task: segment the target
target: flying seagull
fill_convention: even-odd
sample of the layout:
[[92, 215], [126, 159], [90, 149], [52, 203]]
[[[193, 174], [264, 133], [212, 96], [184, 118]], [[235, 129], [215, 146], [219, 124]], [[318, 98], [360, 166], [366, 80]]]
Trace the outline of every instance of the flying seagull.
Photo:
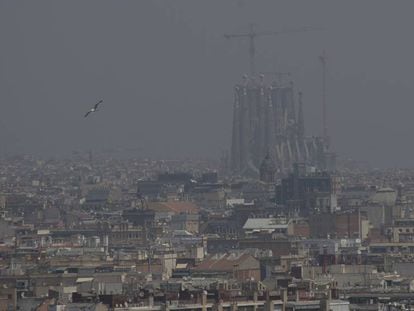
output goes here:
[[98, 106], [104, 101], [102, 99], [100, 100], [95, 104], [93, 108], [92, 108], [86, 113], [84, 117], [86, 118], [89, 114], [97, 111], [98, 110]]

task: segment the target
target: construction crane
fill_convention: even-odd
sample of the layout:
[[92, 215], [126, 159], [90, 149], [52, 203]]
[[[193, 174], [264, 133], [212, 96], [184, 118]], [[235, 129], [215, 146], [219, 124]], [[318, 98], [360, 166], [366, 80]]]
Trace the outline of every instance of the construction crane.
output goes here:
[[327, 119], [327, 115], [326, 94], [326, 69], [327, 57], [325, 52], [324, 49], [322, 53], [319, 57], [322, 67], [322, 125], [323, 137], [325, 145], [326, 148], [329, 149], [329, 143], [330, 145], [328, 130]]
[[257, 37], [266, 36], [275, 36], [283, 34], [300, 33], [310, 31], [318, 31], [323, 29], [309, 27], [305, 27], [294, 29], [290, 29], [279, 31], [266, 31], [256, 32], [254, 28], [254, 24], [250, 24], [249, 32], [245, 33], [226, 34], [223, 36], [227, 39], [244, 38], [248, 38], [249, 42], [249, 61], [250, 73], [252, 77], [256, 73], [255, 68], [255, 52], [256, 54], [255, 40]]

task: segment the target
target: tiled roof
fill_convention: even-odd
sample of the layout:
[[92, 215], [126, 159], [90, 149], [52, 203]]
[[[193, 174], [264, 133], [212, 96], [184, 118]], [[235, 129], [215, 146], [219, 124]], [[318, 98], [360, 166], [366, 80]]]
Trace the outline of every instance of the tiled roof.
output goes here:
[[176, 214], [185, 213], [198, 213], [199, 211], [199, 207], [193, 203], [192, 202], [174, 201], [169, 201], [167, 202], [153, 202], [149, 203], [149, 209], [153, 210], [157, 212], [171, 212]]

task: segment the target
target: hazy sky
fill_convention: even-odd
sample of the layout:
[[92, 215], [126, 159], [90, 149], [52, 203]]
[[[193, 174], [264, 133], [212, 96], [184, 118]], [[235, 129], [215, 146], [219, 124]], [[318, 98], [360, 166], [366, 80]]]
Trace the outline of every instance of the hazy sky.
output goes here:
[[[45, 154], [69, 153], [73, 150], [103, 149], [116, 147], [135, 151], [137, 155], [174, 156], [217, 156], [221, 150], [229, 147], [231, 134], [233, 86], [248, 69], [247, 41], [225, 41], [223, 33], [246, 31], [249, 23], [255, 23], [258, 30], [280, 30], [305, 26], [324, 27], [326, 31], [261, 38], [257, 41], [257, 66], [260, 71], [278, 70], [292, 72], [295, 84], [304, 94], [307, 133], [319, 135], [321, 131], [321, 82], [318, 56], [324, 48], [328, 56], [328, 85], [329, 127], [335, 150], [340, 154], [371, 161], [374, 166], [414, 166], [414, 145], [411, 138], [414, 132], [412, 87], [414, 83], [414, 44], [412, 40], [414, 1], [296, 1], [224, 0], [150, 1], [74, 1], [12, 1], [0, 0], [0, 134], [1, 152], [33, 152]], [[83, 118], [84, 113], [100, 98], [104, 99], [103, 110], [87, 119]]]

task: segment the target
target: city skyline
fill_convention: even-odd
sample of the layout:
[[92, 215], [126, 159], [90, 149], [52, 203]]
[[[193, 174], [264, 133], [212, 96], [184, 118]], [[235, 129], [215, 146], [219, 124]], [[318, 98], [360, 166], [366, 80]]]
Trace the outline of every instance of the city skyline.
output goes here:
[[178, 0], [0, 1], [0, 310], [69, 311], [85, 310], [104, 311], [414, 311], [414, 150], [409, 137], [414, 130], [412, 99], [414, 45], [411, 41], [413, 2], [373, 0], [361, 1]]

